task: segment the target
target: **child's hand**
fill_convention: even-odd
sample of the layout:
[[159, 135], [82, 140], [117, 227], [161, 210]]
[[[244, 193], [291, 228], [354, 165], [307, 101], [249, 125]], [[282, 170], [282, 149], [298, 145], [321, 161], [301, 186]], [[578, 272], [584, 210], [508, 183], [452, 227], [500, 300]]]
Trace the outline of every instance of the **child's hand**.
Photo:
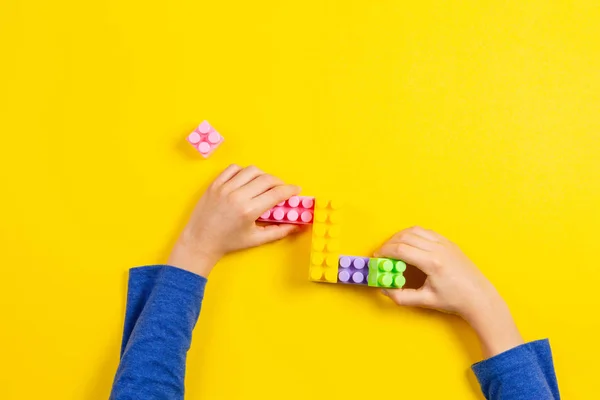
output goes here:
[[419, 289], [390, 290], [386, 294], [400, 305], [411, 305], [437, 309], [443, 311], [468, 316], [475, 312], [474, 308], [480, 303], [482, 298], [486, 298], [495, 293], [495, 289], [477, 268], [455, 244], [435, 232], [418, 227], [412, 227], [397, 233], [374, 254], [375, 257], [386, 257], [400, 259], [422, 270], [428, 277], [423, 287]]
[[170, 265], [176, 266], [207, 277], [212, 268], [221, 257], [230, 252], [256, 246], [280, 239], [299, 229], [296, 225], [278, 225], [258, 226], [255, 221], [267, 210], [295, 195], [299, 194], [300, 188], [293, 185], [287, 185], [279, 179], [265, 173], [253, 166], [242, 168], [236, 165], [231, 165], [221, 173], [209, 187], [197, 204], [188, 223], [177, 242], [169, 260]]
[[385, 294], [399, 305], [420, 306], [458, 314], [471, 324], [481, 338], [486, 355], [490, 356], [509, 349], [523, 343], [506, 304], [489, 280], [482, 274], [471, 260], [462, 252], [458, 246], [442, 236], [432, 231], [418, 227], [413, 227], [397, 233], [374, 254], [375, 257], [385, 257], [399, 259], [422, 270], [428, 276], [422, 288], [416, 289], [385, 290]]

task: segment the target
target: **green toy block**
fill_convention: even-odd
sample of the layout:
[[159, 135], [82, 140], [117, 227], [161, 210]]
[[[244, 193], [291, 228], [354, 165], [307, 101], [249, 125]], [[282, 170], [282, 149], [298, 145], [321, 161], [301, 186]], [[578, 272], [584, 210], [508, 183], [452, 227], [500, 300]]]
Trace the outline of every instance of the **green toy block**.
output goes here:
[[373, 287], [396, 288], [402, 288], [406, 282], [403, 272], [406, 270], [406, 265], [403, 261], [384, 258], [370, 258], [369, 261], [368, 285]]

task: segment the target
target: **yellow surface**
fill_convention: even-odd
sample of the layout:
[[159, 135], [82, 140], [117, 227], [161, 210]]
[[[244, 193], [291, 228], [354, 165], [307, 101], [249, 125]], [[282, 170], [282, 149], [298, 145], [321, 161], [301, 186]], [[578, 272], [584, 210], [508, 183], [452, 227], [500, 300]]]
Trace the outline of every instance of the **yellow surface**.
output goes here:
[[[228, 163], [255, 164], [303, 187], [305, 194], [342, 196], [346, 201], [343, 251], [366, 255], [396, 230], [416, 223], [436, 229], [459, 242], [505, 295], [527, 340], [551, 336], [563, 398], [588, 400], [597, 392], [599, 311], [598, 227], [600, 223], [600, 6], [598, 1], [365, 1], [243, 2], [174, 0], [157, 6], [143, 1], [0, 1], [0, 151], [2, 275], [0, 279], [0, 399], [106, 399], [117, 364], [129, 266], [163, 261], [197, 194]], [[475, 337], [459, 319], [437, 313], [395, 308], [374, 291], [307, 282], [310, 233], [302, 237], [226, 258], [212, 276], [189, 358], [187, 386], [188, 399], [352, 399], [371, 398], [478, 399], [476, 383], [467, 368], [480, 357]], [[183, 139], [205, 117], [227, 138], [223, 146], [205, 162]]]

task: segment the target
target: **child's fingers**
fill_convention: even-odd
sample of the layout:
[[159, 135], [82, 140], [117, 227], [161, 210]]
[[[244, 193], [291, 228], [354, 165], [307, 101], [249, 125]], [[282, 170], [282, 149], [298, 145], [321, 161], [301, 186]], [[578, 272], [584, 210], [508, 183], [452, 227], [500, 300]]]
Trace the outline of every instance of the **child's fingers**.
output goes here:
[[421, 228], [419, 227], [421, 234], [433, 241], [436, 241], [440, 243], [446, 243], [450, 241], [447, 238], [440, 234], [430, 229]]
[[434, 299], [433, 294], [431, 291], [424, 289], [384, 289], [382, 292], [387, 296], [393, 300], [396, 304], [404, 306], [416, 306], [430, 308], [434, 307]]
[[399, 234], [397, 234], [395, 238], [391, 239], [388, 243], [392, 243], [397, 244], [403, 243], [422, 250], [429, 251], [433, 251], [439, 244], [438, 242], [434, 242], [419, 235], [414, 234], [409, 231], [406, 231]]
[[280, 225], [275, 225], [259, 226], [256, 235], [256, 241], [255, 245], [260, 245], [282, 239], [293, 233], [297, 232], [302, 228], [298, 225], [286, 224], [282, 224]]
[[431, 263], [431, 253], [404, 243], [390, 243], [388, 242], [373, 254], [376, 257], [381, 257], [397, 259], [401, 260], [420, 269], [428, 275], [432, 272]]
[[227, 182], [224, 186], [225, 190], [230, 193], [241, 187], [245, 185], [249, 182], [258, 177], [265, 174], [264, 172], [255, 166], [248, 166], [240, 171]]
[[226, 183], [242, 170], [240, 166], [235, 164], [231, 164], [223, 171], [221, 173], [214, 181], [213, 184], [215, 186], [221, 186]]
[[391, 242], [398, 238], [404, 236], [402, 235], [409, 234], [416, 235], [433, 242], [439, 242], [444, 238], [440, 235], [430, 230], [423, 228], [419, 226], [412, 226], [414, 227], [407, 228], [399, 232], [392, 237]]
[[252, 206], [258, 216], [259, 216], [266, 211], [272, 208], [279, 203], [283, 202], [291, 197], [300, 194], [301, 188], [295, 185], [279, 185], [254, 198], [252, 201]]
[[246, 184], [238, 190], [242, 198], [252, 199], [260, 195], [277, 186], [280, 186], [285, 184], [282, 180], [273, 176], [268, 174], [263, 175], [259, 176], [254, 179]]

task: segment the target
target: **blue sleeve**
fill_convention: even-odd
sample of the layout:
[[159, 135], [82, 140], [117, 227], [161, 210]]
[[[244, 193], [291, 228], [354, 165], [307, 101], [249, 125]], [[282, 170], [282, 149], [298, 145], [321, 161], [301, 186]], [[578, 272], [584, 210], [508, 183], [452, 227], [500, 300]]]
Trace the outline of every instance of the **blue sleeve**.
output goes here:
[[545, 339], [521, 345], [484, 361], [474, 364], [472, 368], [479, 382], [484, 395], [489, 400], [559, 400], [560, 396], [549, 342]]
[[206, 283], [206, 279], [193, 273], [169, 266], [151, 266], [131, 269], [129, 275], [127, 304], [120, 362], [114, 381], [110, 399], [115, 400], [147, 399], [183, 399], [186, 358], [191, 342], [192, 332], [198, 319]]

